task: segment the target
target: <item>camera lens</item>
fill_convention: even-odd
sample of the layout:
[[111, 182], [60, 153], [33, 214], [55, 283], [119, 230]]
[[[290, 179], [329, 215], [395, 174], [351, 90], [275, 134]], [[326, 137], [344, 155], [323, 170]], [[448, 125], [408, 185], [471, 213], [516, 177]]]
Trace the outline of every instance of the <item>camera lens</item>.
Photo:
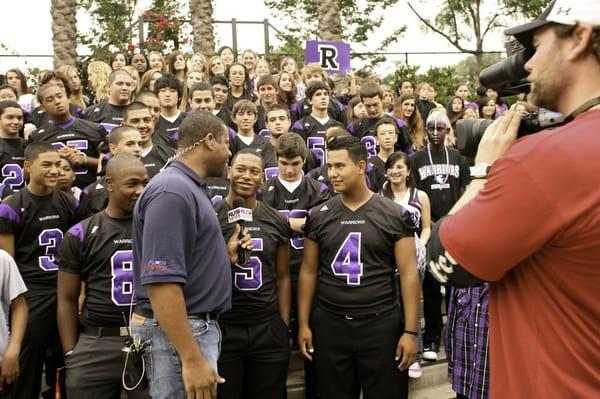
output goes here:
[[461, 154], [472, 160], [475, 157], [479, 143], [486, 129], [494, 121], [485, 119], [472, 119], [470, 120], [462, 119], [457, 121], [456, 125], [457, 147]]

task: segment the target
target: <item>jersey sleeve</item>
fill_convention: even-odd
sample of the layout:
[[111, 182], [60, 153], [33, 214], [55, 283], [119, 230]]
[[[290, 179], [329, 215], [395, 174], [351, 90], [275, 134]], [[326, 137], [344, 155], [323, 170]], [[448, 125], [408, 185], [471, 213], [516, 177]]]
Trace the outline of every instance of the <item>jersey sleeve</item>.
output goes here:
[[140, 270], [142, 284], [163, 283], [176, 283], [185, 284], [187, 280], [187, 273], [186, 254], [190, 253], [194, 244], [194, 239], [197, 235], [196, 226], [190, 222], [196, 219], [194, 212], [184, 198], [177, 194], [169, 192], [162, 192], [148, 202], [145, 210], [143, 231], [142, 235], [143, 239]]
[[59, 250], [57, 262], [59, 266], [60, 271], [77, 274], [80, 274], [83, 265], [82, 252], [85, 235], [84, 226], [80, 223], [79, 223], [69, 229], [62, 239]]
[[[450, 256], [468, 272], [485, 281], [497, 281], [507, 272], [547, 243], [563, 223], [560, 210], [554, 206], [556, 193], [550, 192], [551, 177], [544, 181], [534, 178], [519, 159], [501, 159], [496, 162], [485, 186], [477, 196], [455, 214], [445, 218], [440, 227], [440, 241]], [[543, 174], [550, 174], [555, 172], [548, 171]]]
[[318, 219], [319, 219], [318, 213], [319, 211], [319, 207], [314, 207], [308, 212], [306, 221], [304, 229], [305, 237], [309, 238], [309, 239], [314, 241], [318, 241], [318, 229], [321, 224]]

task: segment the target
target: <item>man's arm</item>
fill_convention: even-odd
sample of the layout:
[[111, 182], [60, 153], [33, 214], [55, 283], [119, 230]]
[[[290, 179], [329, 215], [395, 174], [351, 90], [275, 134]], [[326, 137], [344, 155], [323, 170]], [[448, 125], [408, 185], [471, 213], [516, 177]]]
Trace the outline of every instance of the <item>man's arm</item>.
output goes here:
[[14, 257], [14, 251], [15, 253], [14, 244], [14, 234], [13, 234], [3, 233], [5, 234], [0, 234], [0, 249], [2, 249], [9, 253], [10, 255]]
[[289, 243], [288, 239], [285, 244], [280, 245], [277, 249], [276, 258], [276, 278], [277, 294], [279, 310], [280, 315], [283, 321], [289, 326], [291, 302], [291, 286], [289, 268], [289, 258], [290, 256]]
[[[418, 329], [417, 317], [420, 300], [420, 283], [416, 259], [416, 255], [415, 240], [413, 236], [407, 236], [397, 241], [394, 246], [394, 252], [396, 263], [398, 268], [405, 322], [404, 330], [417, 333]], [[398, 343], [396, 351], [396, 360], [400, 362], [399, 367], [402, 371], [406, 369], [416, 360], [417, 346], [417, 336], [405, 333], [401, 337]]]
[[309, 327], [309, 322], [313, 299], [317, 284], [319, 264], [319, 245], [314, 241], [305, 237], [304, 242], [304, 257], [299, 271], [298, 292], [298, 322], [299, 326], [298, 339], [299, 350], [304, 357], [312, 361], [312, 354], [314, 350], [312, 342], [312, 333]]
[[79, 322], [78, 318], [80, 289], [81, 289], [81, 279], [80, 274], [59, 271], [58, 276], [57, 297], [58, 295], [57, 312], [57, 318], [58, 326], [62, 347], [65, 353], [73, 349], [77, 343], [79, 334], [78, 327]]
[[20, 295], [11, 301], [11, 333], [6, 351], [0, 363], [0, 386], [14, 382], [19, 372], [19, 362], [18, 360], [27, 325], [28, 313], [28, 309], [24, 295]]
[[187, 312], [183, 293], [180, 284], [168, 283], [150, 284], [145, 285], [154, 314], [161, 328], [165, 333], [175, 348], [180, 358], [182, 366], [182, 376], [188, 397], [204, 397], [209, 398], [214, 391], [216, 383], [222, 383], [226, 381], [221, 378], [204, 357], [199, 345], [193, 335], [187, 319]]

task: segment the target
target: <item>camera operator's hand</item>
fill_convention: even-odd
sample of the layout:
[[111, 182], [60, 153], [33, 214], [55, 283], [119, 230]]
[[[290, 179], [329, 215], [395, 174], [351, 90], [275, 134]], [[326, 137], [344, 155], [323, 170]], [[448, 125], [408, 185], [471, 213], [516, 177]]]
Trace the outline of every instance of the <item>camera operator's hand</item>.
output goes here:
[[511, 145], [516, 141], [518, 131], [522, 116], [519, 112], [512, 110], [506, 112], [506, 114], [492, 123], [486, 130], [480, 142], [475, 160], [475, 164], [485, 163], [491, 165], [506, 152]]

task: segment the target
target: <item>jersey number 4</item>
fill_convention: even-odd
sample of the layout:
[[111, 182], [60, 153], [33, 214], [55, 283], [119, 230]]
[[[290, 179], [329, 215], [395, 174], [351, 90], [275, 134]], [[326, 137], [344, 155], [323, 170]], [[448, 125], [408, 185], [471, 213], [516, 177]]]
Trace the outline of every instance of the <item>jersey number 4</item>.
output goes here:
[[[236, 264], [234, 267], [234, 284], [238, 290], [245, 291], [252, 291], [257, 290], [263, 285], [262, 270], [262, 261], [256, 256], [251, 256], [248, 262], [243, 265]], [[253, 252], [262, 251], [263, 249], [263, 240], [259, 238], [251, 239], [253, 248]]]
[[348, 234], [348, 235], [338, 250], [331, 266], [334, 275], [346, 277], [347, 285], [360, 285], [362, 274], [363, 276], [363, 265], [361, 261], [361, 232], [353, 232]]

